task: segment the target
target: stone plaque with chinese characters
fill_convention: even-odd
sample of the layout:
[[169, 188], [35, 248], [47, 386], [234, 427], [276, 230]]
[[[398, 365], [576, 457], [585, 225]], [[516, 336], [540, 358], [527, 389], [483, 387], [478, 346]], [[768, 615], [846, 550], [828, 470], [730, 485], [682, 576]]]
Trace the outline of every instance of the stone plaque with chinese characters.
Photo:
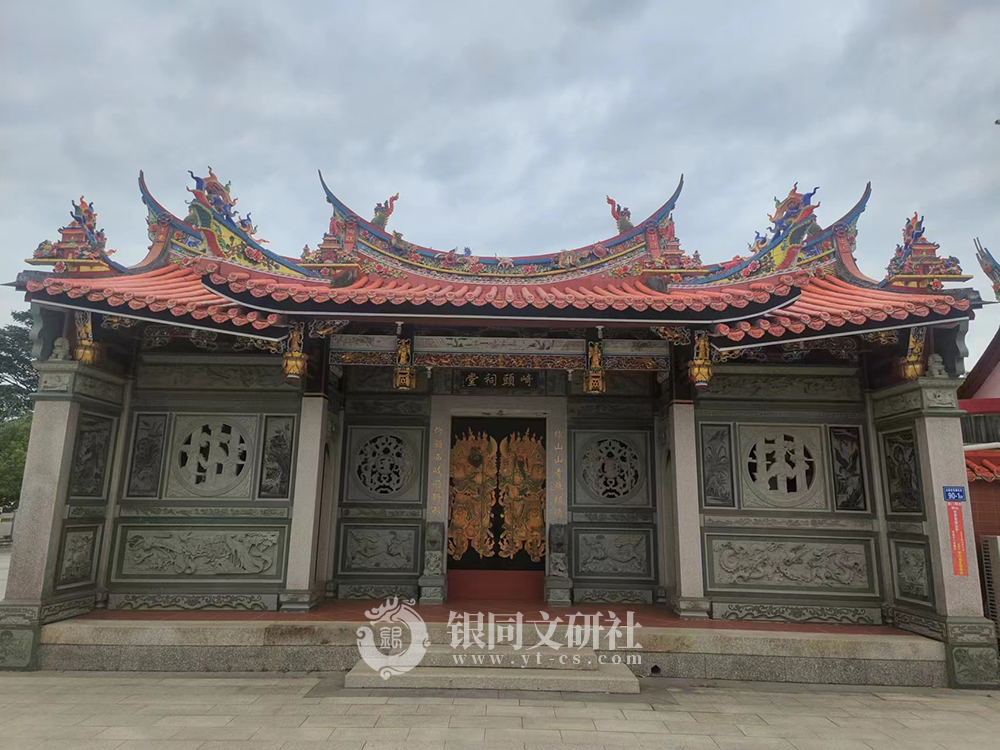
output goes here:
[[489, 391], [533, 391], [541, 389], [544, 385], [544, 373], [539, 371], [509, 370], [462, 370], [460, 387], [465, 390]]

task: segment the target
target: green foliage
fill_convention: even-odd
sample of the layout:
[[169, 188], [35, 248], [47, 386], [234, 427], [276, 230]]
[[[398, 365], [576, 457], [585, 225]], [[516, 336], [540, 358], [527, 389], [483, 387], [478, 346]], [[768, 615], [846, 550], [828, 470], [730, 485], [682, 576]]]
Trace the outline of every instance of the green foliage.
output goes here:
[[19, 499], [31, 426], [31, 414], [26, 415], [0, 423], [0, 510], [6, 511], [17, 507]]
[[32, 405], [30, 396], [37, 389], [37, 374], [32, 366], [30, 333], [32, 322], [31, 314], [25, 310], [12, 313], [14, 322], [0, 328], [0, 423], [15, 419], [30, 412]]

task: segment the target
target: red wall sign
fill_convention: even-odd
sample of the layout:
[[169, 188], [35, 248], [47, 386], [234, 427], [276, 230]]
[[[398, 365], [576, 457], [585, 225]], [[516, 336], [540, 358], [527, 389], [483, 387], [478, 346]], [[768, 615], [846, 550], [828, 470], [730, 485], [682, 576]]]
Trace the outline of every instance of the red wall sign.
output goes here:
[[953, 564], [953, 574], [959, 576], [969, 576], [963, 517], [963, 502], [948, 502], [949, 530]]

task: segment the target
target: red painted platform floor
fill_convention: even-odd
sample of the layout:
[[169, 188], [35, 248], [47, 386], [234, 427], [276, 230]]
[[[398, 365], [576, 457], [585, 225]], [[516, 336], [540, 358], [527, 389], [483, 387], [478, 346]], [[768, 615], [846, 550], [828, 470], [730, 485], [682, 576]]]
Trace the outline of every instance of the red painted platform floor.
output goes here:
[[[564, 623], [570, 614], [615, 613], [624, 624], [628, 610], [633, 612], [634, 622], [644, 627], [665, 628], [669, 627], [841, 634], [846, 635], [913, 635], [891, 627], [879, 626], [780, 623], [747, 621], [683, 619], [669, 611], [647, 605], [623, 604], [581, 604], [568, 607], [551, 607], [536, 601], [519, 602], [515, 601], [465, 600], [436, 605], [416, 605], [415, 608], [426, 622], [448, 622], [451, 612], [510, 614], [521, 612], [525, 622], [544, 621], [543, 612], [551, 619], [562, 616]], [[365, 613], [384, 602], [351, 600], [325, 602], [309, 613], [224, 611], [156, 611], [100, 610], [75, 618], [85, 620], [144, 621], [201, 621], [342, 622], [366, 622]]]

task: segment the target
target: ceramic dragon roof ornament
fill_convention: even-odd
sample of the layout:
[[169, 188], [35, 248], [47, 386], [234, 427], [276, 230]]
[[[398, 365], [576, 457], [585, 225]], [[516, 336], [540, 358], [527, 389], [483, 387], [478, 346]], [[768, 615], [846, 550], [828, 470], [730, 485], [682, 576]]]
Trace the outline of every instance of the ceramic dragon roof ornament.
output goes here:
[[371, 224], [381, 229], [385, 229], [389, 216], [394, 212], [394, 204], [399, 197], [398, 191], [397, 193], [384, 202], [377, 203], [374, 209], [374, 215]]
[[610, 196], [606, 196], [606, 201], [611, 207], [611, 214], [616, 223], [619, 234], [632, 230], [634, 226], [631, 220], [631, 214], [629, 209], [618, 204]]

